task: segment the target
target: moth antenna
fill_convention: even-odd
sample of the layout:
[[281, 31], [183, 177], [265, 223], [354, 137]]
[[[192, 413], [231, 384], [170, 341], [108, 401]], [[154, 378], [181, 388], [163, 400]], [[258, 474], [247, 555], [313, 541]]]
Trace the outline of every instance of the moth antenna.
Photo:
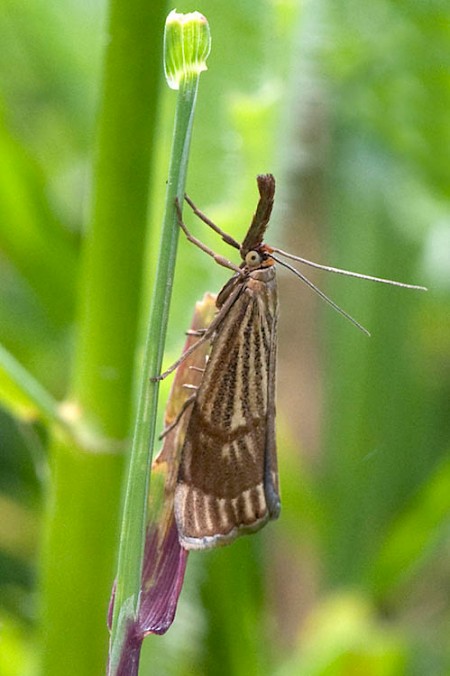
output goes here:
[[428, 291], [426, 287], [417, 285], [413, 285], [368, 275], [316, 263], [281, 250], [277, 248], [269, 247], [275, 252], [287, 258], [294, 260], [311, 267], [343, 275], [371, 281], [410, 289]]
[[371, 336], [370, 332], [349, 314], [339, 306], [306, 277], [292, 266], [276, 257], [271, 252], [269, 256], [278, 263], [292, 272], [297, 276], [313, 290], [333, 308], [369, 337]]

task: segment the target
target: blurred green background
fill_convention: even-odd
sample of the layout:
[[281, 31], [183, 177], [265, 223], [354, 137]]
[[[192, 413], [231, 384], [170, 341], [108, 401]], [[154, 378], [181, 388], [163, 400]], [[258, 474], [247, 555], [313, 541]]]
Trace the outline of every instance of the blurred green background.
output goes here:
[[[200, 85], [187, 187], [196, 204], [236, 239], [243, 237], [256, 204], [256, 173], [273, 172], [277, 179], [277, 199], [268, 242], [314, 261], [430, 287], [427, 295], [314, 272], [309, 277], [372, 332], [368, 340], [284, 270], [279, 272], [281, 310], [277, 409], [282, 516], [261, 533], [214, 552], [191, 554], [176, 621], [166, 636], [146, 639], [140, 669], [141, 674], [409, 675], [450, 674], [450, 547], [450, 312], [450, 7], [443, 1], [394, 0], [294, 1], [206, 0], [198, 6], [179, 1], [177, 11], [199, 10], [209, 18], [213, 49]], [[108, 13], [104, 3], [6, 0], [0, 7], [0, 342], [59, 401], [72, 389], [71, 362], [76, 338], [77, 298], [82, 280], [83, 229], [91, 211], [92, 172]], [[46, 630], [40, 609], [41, 550], [52, 483], [49, 452], [50, 426], [12, 384], [3, 357], [0, 362], [0, 676], [36, 674], [40, 639]], [[163, 83], [161, 54], [163, 21], [150, 48], [149, 68], [158, 74], [157, 117], [152, 148], [148, 233], [141, 305], [146, 307], [154, 271], [176, 96]], [[218, 292], [228, 274], [186, 242], [180, 241], [166, 358], [168, 364], [179, 354], [196, 300], [206, 291]], [[191, 229], [218, 252], [234, 255], [214, 235], [186, 214]], [[92, 558], [111, 545], [106, 533], [92, 544]], [[89, 636], [102, 655], [107, 641], [106, 627], [102, 636]], [[110, 565], [102, 580], [109, 589], [115, 572]], [[90, 668], [66, 673], [103, 674], [93, 663]], [[76, 531], [77, 509], [64, 528]], [[124, 222], [122, 248], [127, 248], [127, 226]], [[75, 576], [73, 590], [86, 584]], [[67, 633], [77, 633], [69, 617]]]

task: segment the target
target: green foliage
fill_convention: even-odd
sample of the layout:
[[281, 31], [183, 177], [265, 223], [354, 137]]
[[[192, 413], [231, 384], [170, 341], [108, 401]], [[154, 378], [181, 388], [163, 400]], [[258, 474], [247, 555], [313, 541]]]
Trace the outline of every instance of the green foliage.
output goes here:
[[[326, 308], [320, 313], [308, 291], [280, 272], [280, 362], [278, 386], [278, 434], [283, 511], [279, 522], [227, 549], [191, 555], [177, 618], [167, 636], [146, 639], [140, 673], [177, 674], [416, 674], [449, 672], [448, 629], [449, 421], [449, 284], [449, 9], [444, 1], [395, 3], [387, 0], [299, 3], [294, 0], [268, 3], [211, 0], [198, 8], [181, 1], [176, 10], [205, 12], [212, 31], [212, 50], [201, 82], [186, 189], [201, 210], [239, 240], [256, 205], [255, 174], [272, 170], [278, 179], [276, 209], [268, 241], [324, 263], [431, 287], [427, 295], [357, 281], [314, 277], [314, 281], [372, 332], [369, 340]], [[166, 8], [160, 3], [112, 1], [109, 9], [89, 3], [9, 0], [0, 7], [0, 396], [0, 674], [20, 676], [36, 670], [42, 646], [51, 647], [44, 673], [104, 674], [106, 601], [114, 576], [121, 480], [140, 365], [139, 312], [147, 306], [155, 271], [176, 96], [162, 86], [162, 33]], [[228, 275], [186, 242], [180, 241], [165, 363], [176, 359], [196, 301], [206, 290], [217, 291]], [[133, 43], [107, 54], [106, 25], [133, 26]], [[214, 250], [232, 257], [224, 242], [186, 214], [191, 229]], [[101, 236], [93, 244], [88, 235], [101, 223]], [[108, 130], [94, 145], [94, 129]]]

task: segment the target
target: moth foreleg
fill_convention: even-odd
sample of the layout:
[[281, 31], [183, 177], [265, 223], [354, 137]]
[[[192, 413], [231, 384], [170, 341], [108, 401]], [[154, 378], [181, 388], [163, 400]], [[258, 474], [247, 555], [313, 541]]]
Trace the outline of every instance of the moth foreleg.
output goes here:
[[198, 239], [191, 234], [182, 220], [182, 212], [177, 198], [175, 202], [177, 211], [179, 225], [185, 234], [187, 239], [192, 243], [214, 259], [216, 263], [222, 266], [233, 270], [242, 275], [242, 269], [224, 257], [217, 254]]
[[161, 440], [171, 431], [177, 426], [188, 407], [194, 403], [196, 397], [196, 393], [190, 396], [183, 404], [180, 410], [176, 416], [173, 422], [168, 425], [159, 436], [159, 440]]
[[191, 355], [196, 349], [206, 341], [210, 340], [217, 328], [223, 320], [230, 310], [239, 294], [241, 293], [242, 287], [238, 286], [228, 297], [213, 320], [198, 341], [183, 353], [180, 358], [171, 365], [168, 369], [158, 376], [149, 377], [151, 382], [157, 382], [163, 380]]
[[229, 235], [223, 231], [214, 223], [201, 211], [197, 208], [190, 198], [185, 193], [185, 200], [191, 208], [195, 215], [206, 224], [211, 228], [228, 244], [239, 250], [240, 250], [240, 244]]
[[160, 381], [164, 379], [174, 371], [182, 363], [199, 347], [205, 342], [210, 339], [213, 332], [207, 329], [204, 334], [200, 337], [198, 341], [182, 354], [180, 358], [173, 363], [168, 369], [158, 376], [152, 376], [150, 379], [151, 382], [155, 382]]

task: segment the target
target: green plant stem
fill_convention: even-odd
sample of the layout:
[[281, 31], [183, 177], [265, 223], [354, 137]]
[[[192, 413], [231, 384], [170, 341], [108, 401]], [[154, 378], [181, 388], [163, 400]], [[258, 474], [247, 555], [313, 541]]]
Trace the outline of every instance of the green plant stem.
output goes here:
[[33, 376], [27, 369], [18, 362], [16, 358], [0, 344], [0, 367], [11, 381], [20, 391], [30, 403], [34, 405], [41, 415], [53, 423], [62, 423], [58, 407], [58, 403], [46, 389]]
[[126, 628], [138, 615], [145, 532], [146, 510], [152, 454], [154, 441], [159, 384], [148, 380], [151, 375], [159, 374], [161, 369], [173, 281], [179, 227], [175, 206], [175, 197], [182, 205], [183, 200], [192, 127], [199, 76], [182, 79], [178, 93], [177, 106], [162, 231], [154, 291], [149, 318], [145, 355], [142, 370], [142, 381], [125, 498], [119, 554], [118, 569], [110, 652], [110, 675], [115, 673], [126, 636]]
[[161, 46], [161, 32], [164, 21], [164, 6], [143, 0], [112, 0], [110, 11], [110, 44], [106, 56], [103, 100], [100, 111], [92, 223], [85, 242], [83, 280], [81, 292], [79, 342], [75, 354], [73, 397], [95, 425], [99, 425], [107, 436], [122, 439], [128, 435], [130, 423], [130, 406], [136, 345], [136, 333], [141, 304], [140, 292], [143, 273], [143, 252], [145, 248], [150, 160], [156, 125], [156, 106], [160, 75], [155, 45]]
[[52, 479], [45, 521], [46, 540], [42, 560], [42, 621], [44, 626], [42, 672], [46, 676], [96, 676], [106, 671], [108, 636], [106, 621], [108, 604], [114, 573], [124, 458], [133, 401], [133, 379], [141, 298], [140, 294], [147, 225], [148, 189], [159, 86], [161, 79], [160, 65], [162, 53], [161, 31], [164, 24], [165, 8], [163, 3], [140, 0], [111, 0], [110, 4], [93, 184], [92, 215], [83, 244], [83, 260], [72, 384], [69, 399], [84, 436], [76, 442], [54, 429], [50, 450]]
[[108, 637], [106, 622], [108, 603], [113, 576], [119, 502], [117, 498], [123, 474], [123, 457], [119, 454], [86, 452], [78, 445], [59, 435], [52, 439], [52, 495], [53, 509], [47, 509], [47, 541], [44, 552], [43, 591], [44, 599], [42, 630], [43, 647], [41, 676], [95, 676], [105, 673], [106, 668]]

